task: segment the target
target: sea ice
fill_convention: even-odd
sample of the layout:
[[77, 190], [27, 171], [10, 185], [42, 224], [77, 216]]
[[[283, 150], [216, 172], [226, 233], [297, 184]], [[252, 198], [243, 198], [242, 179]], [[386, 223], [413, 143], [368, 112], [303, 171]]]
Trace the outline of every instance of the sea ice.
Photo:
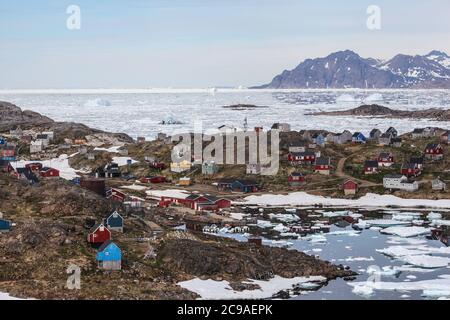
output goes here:
[[382, 233], [394, 235], [402, 237], [413, 237], [421, 235], [426, 235], [431, 233], [431, 229], [423, 227], [416, 226], [412, 226], [410, 227], [389, 227], [381, 230]]

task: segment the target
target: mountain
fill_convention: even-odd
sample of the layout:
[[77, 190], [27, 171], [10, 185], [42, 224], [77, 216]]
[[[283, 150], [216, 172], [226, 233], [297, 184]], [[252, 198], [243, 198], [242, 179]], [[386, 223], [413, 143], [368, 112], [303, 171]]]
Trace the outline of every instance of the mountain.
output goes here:
[[372, 58], [363, 58], [351, 50], [346, 50], [333, 53], [324, 58], [308, 59], [304, 61], [292, 70], [285, 70], [280, 74], [274, 77], [270, 83], [252, 88], [275, 88], [279, 89], [296, 88], [450, 88], [450, 58], [445, 52], [433, 51], [423, 56], [418, 55], [414, 56], [400, 54], [387, 61], [383, 61]]

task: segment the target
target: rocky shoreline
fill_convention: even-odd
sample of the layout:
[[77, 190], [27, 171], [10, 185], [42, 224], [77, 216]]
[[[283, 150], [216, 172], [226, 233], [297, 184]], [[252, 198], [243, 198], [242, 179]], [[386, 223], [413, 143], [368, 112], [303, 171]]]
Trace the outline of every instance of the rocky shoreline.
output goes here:
[[372, 105], [363, 105], [352, 109], [340, 111], [327, 111], [308, 114], [308, 115], [321, 116], [353, 116], [376, 117], [387, 118], [410, 119], [432, 119], [438, 121], [450, 121], [450, 110], [431, 108], [423, 110], [412, 111], [396, 110], [390, 109], [390, 108], [374, 104]]

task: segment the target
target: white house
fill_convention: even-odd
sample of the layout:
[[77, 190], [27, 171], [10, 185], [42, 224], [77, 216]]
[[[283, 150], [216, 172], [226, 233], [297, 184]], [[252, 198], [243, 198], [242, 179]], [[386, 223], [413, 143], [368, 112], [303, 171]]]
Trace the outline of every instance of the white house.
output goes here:
[[389, 189], [394, 189], [408, 191], [415, 191], [419, 189], [419, 186], [417, 181], [408, 180], [407, 176], [395, 174], [391, 174], [389, 175], [384, 176], [383, 180], [383, 184], [384, 188]]
[[30, 145], [30, 152], [31, 154], [36, 153], [42, 152], [43, 150], [43, 144], [41, 140], [35, 140], [37, 141], [32, 141]]
[[442, 181], [439, 179], [435, 179], [433, 180], [432, 181], [432, 190], [440, 191], [445, 190], [447, 189], [446, 184]]

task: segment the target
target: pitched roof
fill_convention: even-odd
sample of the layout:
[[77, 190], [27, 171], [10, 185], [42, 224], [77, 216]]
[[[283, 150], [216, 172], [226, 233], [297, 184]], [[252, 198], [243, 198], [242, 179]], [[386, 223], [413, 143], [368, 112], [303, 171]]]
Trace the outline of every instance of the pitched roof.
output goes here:
[[441, 146], [439, 145], [441, 144], [433, 143], [429, 143], [426, 147], [426, 149], [435, 149]]
[[417, 167], [417, 163], [403, 163], [401, 169], [416, 169]]
[[103, 225], [105, 228], [106, 229], [107, 229], [104, 225], [103, 222], [98, 222], [100, 223], [96, 223], [89, 231], [89, 233], [94, 233], [99, 227]]
[[237, 179], [233, 182], [237, 182], [243, 185], [244, 186], [254, 186], [258, 184], [253, 180], [247, 180]]
[[330, 157], [320, 157], [316, 159], [315, 164], [318, 165], [330, 165], [331, 160]]
[[422, 164], [423, 164], [424, 160], [424, 158], [420, 156], [416, 157], [411, 157], [409, 162], [411, 163]]
[[364, 164], [364, 167], [378, 167], [378, 162], [374, 160], [366, 160]]
[[383, 177], [385, 178], [398, 179], [406, 176], [399, 174], [388, 174]]
[[115, 244], [110, 240], [106, 240], [106, 241], [102, 243], [102, 245], [98, 248], [98, 252], [101, 252], [105, 250], [110, 244]]
[[392, 153], [388, 152], [382, 152], [379, 154], [379, 158], [387, 158], [392, 156]]

